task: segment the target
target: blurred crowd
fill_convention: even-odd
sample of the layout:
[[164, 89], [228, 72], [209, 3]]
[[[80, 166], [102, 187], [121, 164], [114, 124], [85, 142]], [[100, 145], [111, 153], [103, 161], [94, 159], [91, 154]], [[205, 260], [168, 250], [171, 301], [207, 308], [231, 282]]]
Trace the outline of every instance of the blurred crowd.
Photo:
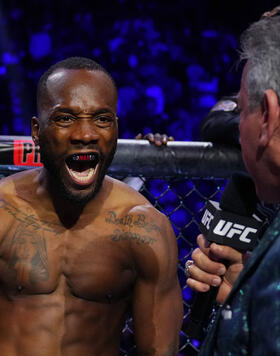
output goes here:
[[236, 50], [236, 35], [229, 29], [210, 21], [207, 15], [207, 1], [186, 1], [162, 2], [153, 0], [136, 2], [125, 0], [96, 2], [46, 1], [33, 1], [24, 2], [14, 1], [4, 1], [0, 6], [0, 126], [1, 134], [18, 135], [30, 135], [30, 117], [36, 113], [36, 84], [40, 76], [49, 65], [68, 56], [83, 56], [90, 57], [101, 63], [113, 76], [119, 89], [120, 138], [132, 138], [139, 132], [166, 132], [179, 140], [199, 140], [199, 123], [220, 96], [231, 93], [238, 87], [239, 77], [236, 68], [233, 64], [238, 56]]

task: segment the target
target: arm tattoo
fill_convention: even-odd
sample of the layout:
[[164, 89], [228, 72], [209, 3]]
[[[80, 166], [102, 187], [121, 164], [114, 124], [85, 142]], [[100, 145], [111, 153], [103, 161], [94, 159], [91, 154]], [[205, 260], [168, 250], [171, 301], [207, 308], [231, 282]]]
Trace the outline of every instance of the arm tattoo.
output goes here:
[[115, 242], [127, 240], [125, 241], [135, 241], [137, 245], [143, 244], [150, 245], [157, 241], [156, 238], [150, 237], [146, 235], [141, 234], [128, 231], [126, 231], [117, 229], [112, 233], [114, 234], [110, 235], [111, 240]]
[[160, 228], [159, 226], [155, 224], [153, 220], [147, 221], [147, 217], [143, 214], [131, 215], [133, 214], [128, 214], [120, 218], [117, 215], [115, 211], [109, 211], [106, 216], [104, 221], [110, 224], [126, 226], [130, 228], [135, 227], [143, 229], [148, 233], [153, 231], [157, 231], [160, 232]]
[[[146, 215], [142, 214], [134, 215], [130, 214], [120, 217], [117, 216], [116, 212], [111, 210], [107, 214], [105, 217], [105, 222], [117, 226], [121, 229], [115, 229], [112, 235], [110, 236], [111, 240], [116, 242], [121, 241], [135, 241], [137, 245], [144, 244], [151, 245], [157, 241], [157, 239], [150, 236], [150, 233], [156, 231], [160, 231], [160, 228], [152, 221], [147, 221]], [[144, 233], [131, 231], [132, 228], [136, 228], [144, 230]]]

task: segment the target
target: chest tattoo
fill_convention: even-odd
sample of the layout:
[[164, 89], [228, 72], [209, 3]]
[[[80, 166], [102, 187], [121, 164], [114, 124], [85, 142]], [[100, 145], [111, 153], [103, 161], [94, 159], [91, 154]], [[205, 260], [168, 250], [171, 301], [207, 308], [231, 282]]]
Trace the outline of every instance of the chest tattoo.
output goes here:
[[13, 275], [13, 277], [17, 283], [28, 283], [34, 286], [38, 283], [48, 281], [50, 274], [50, 268], [47, 250], [46, 234], [57, 234], [62, 231], [57, 224], [50, 222], [41, 220], [30, 211], [23, 211], [13, 206], [2, 199], [0, 199], [0, 208], [4, 209], [10, 215], [16, 220], [16, 228], [12, 235], [7, 243], [7, 249], [3, 252], [8, 255], [8, 266]]
[[49, 264], [47, 252], [46, 241], [44, 236], [44, 232], [32, 229], [27, 225], [23, 224], [19, 224], [11, 240], [9, 247], [9, 268], [14, 271], [15, 277], [17, 281], [24, 281], [29, 282], [32, 286], [39, 282], [47, 281], [49, 277]]
[[62, 229], [61, 225], [48, 221], [39, 218], [31, 212], [27, 212], [23, 211], [16, 207], [15, 207], [4, 200], [0, 198], [0, 208], [4, 209], [9, 215], [13, 216], [15, 220], [26, 225], [35, 230], [40, 230], [53, 233], [56, 235], [60, 233], [61, 233]]

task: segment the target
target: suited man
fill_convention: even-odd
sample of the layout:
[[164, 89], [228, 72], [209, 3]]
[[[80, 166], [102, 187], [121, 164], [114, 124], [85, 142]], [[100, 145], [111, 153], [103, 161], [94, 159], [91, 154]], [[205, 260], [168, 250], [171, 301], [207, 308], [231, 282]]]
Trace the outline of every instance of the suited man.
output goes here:
[[[193, 254], [193, 264], [188, 268], [189, 276], [187, 284], [198, 291], [206, 291], [210, 285], [220, 286], [217, 300], [223, 304], [211, 328], [201, 349], [201, 355], [273, 355], [280, 354], [280, 223], [280, 212], [278, 212], [270, 226], [251, 255], [242, 256], [239, 252], [232, 249], [214, 244], [209, 246], [201, 234], [198, 239], [199, 247]], [[278, 15], [274, 17], [265, 17], [250, 26], [241, 37], [241, 58], [246, 60], [243, 72], [240, 91], [238, 95], [238, 108], [240, 112], [240, 141], [243, 159], [247, 169], [254, 181], [258, 197], [266, 203], [276, 204], [280, 202], [280, 106], [279, 102], [280, 92], [280, 19]], [[224, 259], [228, 261], [227, 266], [216, 259]]]

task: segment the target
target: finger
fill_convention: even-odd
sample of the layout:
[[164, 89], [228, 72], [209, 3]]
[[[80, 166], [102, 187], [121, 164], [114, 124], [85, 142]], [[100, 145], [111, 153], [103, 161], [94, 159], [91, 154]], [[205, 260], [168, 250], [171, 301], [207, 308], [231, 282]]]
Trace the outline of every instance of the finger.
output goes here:
[[203, 236], [205, 235], [199, 234], [197, 237], [197, 243], [199, 247], [202, 252], [209, 256], [210, 250], [210, 242]]
[[209, 256], [212, 256], [212, 253], [216, 258], [229, 261], [231, 264], [234, 263], [242, 263], [242, 253], [228, 246], [221, 245], [214, 243], [213, 242], [210, 246], [210, 252]]
[[[158, 133], [157, 132], [154, 136], [155, 140], [156, 141], [154, 141], [157, 146], [162, 146], [160, 145], [164, 144], [164, 135], [162, 135]], [[165, 145], [167, 141], [167, 140], [166, 140]], [[167, 137], [165, 138], [167, 139]]]
[[166, 134], [162, 134], [164, 135], [161, 135], [161, 139], [162, 143], [166, 145], [168, 141], [168, 136]]
[[226, 260], [231, 263], [241, 263], [242, 261], [242, 253], [228, 246], [216, 244], [217, 243], [210, 243], [201, 233], [197, 238], [197, 243], [200, 248], [206, 255], [210, 257], [210, 259], [218, 261], [219, 260]]
[[[214, 261], [206, 254], [199, 248], [196, 248], [192, 253], [192, 258], [194, 262], [196, 267], [205, 272], [214, 275], [219, 276], [224, 275], [225, 271], [226, 273], [226, 268], [224, 264], [220, 262], [216, 261]], [[191, 271], [193, 270], [194, 266], [192, 266]]]
[[242, 256], [242, 264], [245, 265], [248, 261], [251, 256], [251, 252], [249, 251], [245, 252]]
[[150, 133], [149, 133], [145, 135], [144, 135], [143, 139], [145, 139], [149, 141], [150, 142], [154, 143], [155, 139], [154, 134]]
[[220, 304], [223, 304], [225, 301], [232, 288], [232, 286], [229, 286], [224, 283], [223, 283], [221, 287], [220, 287], [216, 298], [216, 302]]
[[172, 136], [168, 136], [165, 134], [160, 135], [161, 137], [161, 141], [163, 144], [167, 144], [167, 142], [172, 141], [174, 141], [174, 137]]
[[138, 133], [135, 138], [136, 139], [142, 139], [143, 137], [144, 136], [140, 133]]
[[202, 283], [216, 287], [221, 285], [222, 281], [222, 279], [217, 275], [216, 274], [212, 274], [207, 271], [206, 272], [198, 267], [194, 264], [193, 264], [188, 268], [188, 272], [189, 278], [190, 278]]
[[186, 285], [192, 289], [198, 292], [207, 292], [210, 288], [210, 286], [204, 283], [202, 283], [191, 278], [188, 278], [186, 281]]

